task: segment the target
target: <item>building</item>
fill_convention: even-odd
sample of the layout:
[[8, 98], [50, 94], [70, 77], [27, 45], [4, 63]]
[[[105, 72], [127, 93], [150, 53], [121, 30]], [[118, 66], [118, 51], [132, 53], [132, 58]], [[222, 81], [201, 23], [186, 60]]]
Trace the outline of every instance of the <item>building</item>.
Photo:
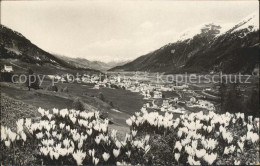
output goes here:
[[11, 66], [4, 65], [4, 68], [0, 71], [3, 72], [9, 72], [7, 73], [13, 72], [13, 67]]

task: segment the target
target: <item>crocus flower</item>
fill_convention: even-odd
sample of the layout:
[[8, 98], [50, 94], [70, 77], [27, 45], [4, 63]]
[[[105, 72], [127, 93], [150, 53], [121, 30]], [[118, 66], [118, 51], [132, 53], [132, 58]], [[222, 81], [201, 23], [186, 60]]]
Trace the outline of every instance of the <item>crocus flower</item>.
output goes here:
[[97, 165], [99, 163], [99, 159], [94, 157], [93, 156], [93, 161], [94, 165]]
[[81, 149], [83, 145], [83, 140], [81, 138], [78, 144], [78, 149]]
[[63, 129], [65, 125], [64, 123], [60, 123], [59, 125], [60, 129]]
[[242, 152], [243, 152], [244, 148], [244, 142], [238, 142], [238, 145]]
[[90, 137], [92, 134], [92, 129], [88, 129], [90, 130], [86, 130], [87, 133]]
[[70, 140], [67, 138], [63, 140], [63, 143], [66, 148], [68, 148], [70, 145]]
[[127, 119], [126, 122], [126, 123], [128, 126], [132, 126], [132, 120], [131, 119]]
[[236, 160], [234, 161], [234, 165], [240, 165], [240, 161]]
[[126, 154], [128, 157], [129, 158], [130, 158], [131, 152], [132, 151], [127, 151]]
[[7, 140], [6, 142], [5, 140], [5, 146], [8, 147], [9, 147], [11, 142], [9, 141], [11, 140]]
[[202, 158], [210, 165], [212, 165], [215, 160], [216, 160], [217, 156], [217, 154], [212, 153], [210, 154], [204, 154], [206, 155]]
[[255, 133], [248, 131], [247, 134], [246, 138], [247, 140], [251, 140], [252, 142], [253, 143], [257, 142], [259, 139], [259, 135], [256, 133]]
[[206, 152], [206, 150], [204, 149], [200, 149], [202, 150], [196, 150], [196, 154], [197, 158], [201, 158], [205, 156]]
[[41, 132], [37, 134], [36, 135], [37, 139], [41, 139], [43, 137], [43, 133]]
[[110, 154], [105, 152], [104, 152], [102, 156], [104, 160], [105, 161], [106, 161], [110, 158]]
[[96, 136], [95, 141], [97, 144], [98, 146], [101, 140], [100, 136]]
[[13, 142], [14, 142], [17, 136], [17, 134], [11, 131], [10, 131], [8, 135], [12, 143]]
[[5, 140], [7, 137], [6, 128], [2, 126], [1, 127], [1, 141]]
[[115, 157], [116, 159], [118, 157], [120, 153], [120, 149], [113, 149], [113, 154]]
[[81, 150], [77, 150], [76, 154], [74, 151], [73, 156], [73, 157], [76, 161], [77, 165], [82, 165], [82, 163], [86, 156], [86, 153]]
[[21, 137], [24, 142], [26, 141], [26, 137], [27, 138], [25, 133], [23, 132], [21, 132]]
[[120, 149], [122, 145], [117, 139], [115, 143], [117, 147], [119, 149]]
[[135, 137], [137, 133], [137, 130], [132, 130], [132, 136]]
[[95, 150], [93, 149], [91, 150], [89, 150], [89, 155], [93, 157], [95, 153]]
[[174, 156], [176, 161], [178, 162], [180, 157], [180, 153], [175, 153]]
[[182, 146], [180, 142], [181, 141], [178, 141], [175, 143], [175, 147], [173, 148], [178, 149], [179, 152], [181, 152]]
[[39, 106], [38, 111], [41, 115], [41, 116], [45, 116], [44, 115], [45, 110], [40, 107]]
[[145, 151], [146, 154], [150, 149], [152, 147], [150, 145], [146, 145], [144, 149]]
[[59, 115], [57, 114], [59, 114], [59, 110], [55, 108], [53, 108], [53, 114]]

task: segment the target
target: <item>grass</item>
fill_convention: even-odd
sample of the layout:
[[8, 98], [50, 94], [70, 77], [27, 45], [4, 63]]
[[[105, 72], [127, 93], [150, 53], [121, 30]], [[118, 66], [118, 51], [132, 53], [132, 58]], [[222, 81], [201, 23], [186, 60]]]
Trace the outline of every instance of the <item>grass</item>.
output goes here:
[[102, 88], [100, 89], [90, 89], [86, 90], [88, 94], [97, 96], [100, 91], [104, 96], [106, 101], [112, 101], [115, 107], [118, 108], [120, 112], [123, 112], [127, 114], [132, 115], [136, 112], [140, 110], [140, 109], [146, 102], [143, 98], [139, 93], [131, 92], [126, 90], [120, 89], [116, 89]]

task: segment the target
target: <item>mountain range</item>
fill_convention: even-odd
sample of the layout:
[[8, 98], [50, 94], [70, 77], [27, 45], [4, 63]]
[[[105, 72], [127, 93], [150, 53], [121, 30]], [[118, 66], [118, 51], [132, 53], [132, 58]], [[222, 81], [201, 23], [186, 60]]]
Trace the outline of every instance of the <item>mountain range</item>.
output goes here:
[[228, 28], [219, 24], [209, 23], [190, 29], [180, 35], [176, 42], [170, 43], [160, 48], [138, 58], [126, 64], [112, 68], [110, 71], [142, 71], [155, 72], [178, 73], [198, 73], [217, 72], [221, 71], [225, 73], [235, 73], [239, 72], [244, 73], [250, 73], [259, 65], [259, 15], [257, 11], [232, 26]]
[[73, 58], [66, 56], [65, 56], [54, 54], [56, 57], [64, 60], [70, 64], [77, 67], [83, 68], [87, 66], [92, 69], [94, 69], [98, 70], [103, 71], [103, 72], [108, 70], [109, 69], [114, 68], [112, 67], [123, 65], [129, 62], [130, 61], [113, 61], [105, 63], [106, 62], [96, 61], [91, 61], [84, 58]]
[[[129, 61], [123, 62], [125, 61], [117, 62], [112, 62], [106, 63], [98, 61], [90, 61], [86, 59], [82, 58], [72, 58], [51, 53], [45, 51], [34, 44], [20, 33], [13, 30], [3, 25], [0, 25], [0, 48], [1, 58], [4, 64], [14, 65], [20, 69], [30, 68], [34, 68], [38, 70], [46, 71], [50, 72], [49, 69], [58, 70], [58, 71], [63, 70], [65, 72], [69, 70], [76, 71], [74, 70], [93, 72], [105, 71], [115, 66], [122, 65]], [[55, 73], [55, 71], [51, 71], [51, 73]]]

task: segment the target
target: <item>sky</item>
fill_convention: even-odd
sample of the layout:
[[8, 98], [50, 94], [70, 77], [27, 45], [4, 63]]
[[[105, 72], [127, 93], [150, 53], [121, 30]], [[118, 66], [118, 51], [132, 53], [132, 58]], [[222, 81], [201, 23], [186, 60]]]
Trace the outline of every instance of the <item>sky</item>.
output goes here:
[[166, 44], [176, 41], [183, 31], [204, 23], [218, 23], [222, 25], [233, 25], [248, 15], [259, 10], [259, 6], [258, 1], [150, 1], [119, 1], [115, 0], [111, 1], [104, 1], [100, 0], [94, 1], [54, 1], [1, 1], [1, 24], [21, 33], [33, 43], [48, 52], [71, 57], [76, 57], [85, 58], [89, 60], [97, 60], [105, 62], [131, 60], [157, 49]]

